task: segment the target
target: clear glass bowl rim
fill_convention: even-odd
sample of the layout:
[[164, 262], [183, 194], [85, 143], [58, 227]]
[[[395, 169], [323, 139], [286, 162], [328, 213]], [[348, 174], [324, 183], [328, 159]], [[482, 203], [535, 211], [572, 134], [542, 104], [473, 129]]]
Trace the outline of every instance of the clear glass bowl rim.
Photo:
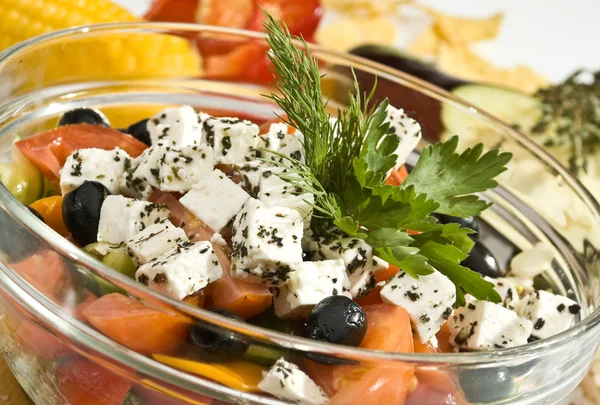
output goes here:
[[[224, 317], [164, 296], [105, 266], [29, 215], [26, 207], [20, 204], [3, 185], [0, 189], [0, 202], [14, 218], [18, 218], [21, 224], [40, 237], [57, 252], [136, 296], [170, 307], [201, 320], [244, 334], [250, 334], [290, 348], [363, 360], [367, 362], [408, 362], [422, 365], [443, 363], [449, 365], [506, 362], [532, 357], [556, 347], [562, 346], [600, 324], [600, 307], [570, 329], [550, 338], [514, 348], [485, 352], [437, 354], [409, 354], [382, 352], [317, 342], [230, 320]], [[357, 68], [368, 68], [377, 71], [377, 76], [386, 78], [453, 106], [465, 109], [508, 135], [563, 178], [565, 182], [577, 195], [600, 223], [600, 205], [577, 179], [541, 147], [526, 136], [495, 118], [444, 90], [422, 80], [384, 65], [356, 56], [332, 50], [318, 45], [309, 44], [311, 50], [327, 54]], [[65, 41], [82, 35], [110, 33], [163, 33], [184, 32], [228, 34], [256, 39], [264, 39], [266, 34], [246, 30], [196, 24], [141, 22], [101, 24], [70, 28], [49, 33], [24, 41], [0, 53], [0, 71], [7, 60], [33, 47], [60, 39]], [[9, 268], [9, 276], [25, 296], [33, 299], [27, 306], [39, 308], [36, 314], [52, 314], [51, 318], [67, 323], [58, 328], [64, 332], [73, 327], [86, 335], [82, 340], [104, 347], [110, 351], [115, 350], [121, 354], [134, 353], [127, 349], [117, 348], [113, 345], [106, 346], [105, 338], [74, 318], [66, 319], [64, 311], [56, 304], [30, 286]], [[154, 371], [165, 372], [164, 366], [155, 363]], [[2, 107], [0, 103], [0, 116], [2, 116]], [[145, 361], [144, 369], [150, 365]]]

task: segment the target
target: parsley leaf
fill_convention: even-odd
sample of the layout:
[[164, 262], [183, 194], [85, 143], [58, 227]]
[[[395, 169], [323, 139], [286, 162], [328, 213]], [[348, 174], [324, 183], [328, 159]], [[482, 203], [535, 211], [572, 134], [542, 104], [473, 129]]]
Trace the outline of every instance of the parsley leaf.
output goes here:
[[505, 166], [512, 157], [512, 153], [500, 153], [497, 148], [482, 155], [484, 145], [480, 144], [466, 150], [461, 154], [455, 153], [458, 143], [458, 137], [454, 136], [447, 141], [427, 146], [423, 151], [415, 167], [402, 185], [402, 188], [414, 186], [417, 192], [425, 194], [440, 205], [436, 212], [454, 216], [463, 217], [476, 216], [489, 207], [489, 203], [472, 194], [496, 187], [497, 183], [493, 178], [506, 170]]

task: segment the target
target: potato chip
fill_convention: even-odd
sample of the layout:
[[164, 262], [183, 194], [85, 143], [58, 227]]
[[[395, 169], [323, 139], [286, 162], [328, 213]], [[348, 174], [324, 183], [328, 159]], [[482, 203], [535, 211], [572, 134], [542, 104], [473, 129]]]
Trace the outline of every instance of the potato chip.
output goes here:
[[318, 43], [324, 46], [341, 51], [347, 51], [355, 47], [365, 44], [393, 45], [395, 41], [397, 31], [396, 27], [389, 19], [380, 17], [374, 18], [358, 18], [346, 19], [338, 21], [318, 30], [315, 37]]
[[446, 15], [435, 11], [429, 10], [430, 15], [434, 18], [434, 28], [440, 37], [444, 40], [452, 44], [467, 44], [488, 39], [493, 39], [498, 35], [503, 19], [503, 14], [499, 13], [485, 19], [479, 19], [463, 18]]
[[421, 56], [435, 57], [438, 53], [439, 47], [442, 41], [435, 30], [433, 26], [431, 26], [420, 34], [411, 42], [407, 48], [408, 52]]
[[373, 17], [389, 15], [396, 12], [397, 8], [402, 4], [412, 3], [414, 0], [322, 0], [322, 4], [325, 8], [336, 11], [336, 12], [349, 15], [353, 17]]

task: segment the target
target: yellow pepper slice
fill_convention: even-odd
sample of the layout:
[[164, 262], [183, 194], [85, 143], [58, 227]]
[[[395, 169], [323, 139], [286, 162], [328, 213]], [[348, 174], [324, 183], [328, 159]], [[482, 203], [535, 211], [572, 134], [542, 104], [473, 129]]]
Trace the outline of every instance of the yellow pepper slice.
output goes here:
[[258, 385], [262, 378], [263, 368], [253, 363], [242, 361], [237, 361], [220, 364], [205, 363], [173, 357], [157, 354], [153, 354], [154, 359], [171, 367], [184, 371], [202, 376], [238, 390], [248, 392], [259, 392]]
[[47, 225], [63, 236], [67, 236], [69, 233], [63, 221], [62, 210], [62, 204], [63, 196], [51, 196], [33, 202], [30, 206], [40, 213]]

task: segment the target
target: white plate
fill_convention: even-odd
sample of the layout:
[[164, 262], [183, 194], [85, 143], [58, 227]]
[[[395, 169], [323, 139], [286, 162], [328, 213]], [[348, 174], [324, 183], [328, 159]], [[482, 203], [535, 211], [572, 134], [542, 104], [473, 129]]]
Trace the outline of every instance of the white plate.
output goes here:
[[[483, 56], [500, 66], [510, 67], [516, 64], [528, 65], [553, 81], [559, 81], [578, 68], [600, 69], [600, 54], [596, 40], [600, 37], [600, 24], [597, 19], [600, 14], [600, 1], [590, 0], [506, 0], [419, 0], [424, 4], [453, 15], [469, 17], [484, 17], [499, 11], [505, 12], [505, 17], [500, 35], [493, 41], [477, 44], [474, 49]], [[142, 15], [152, 0], [113, 0], [129, 9], [137, 15]], [[333, 16], [327, 14], [323, 22], [331, 21]]]

